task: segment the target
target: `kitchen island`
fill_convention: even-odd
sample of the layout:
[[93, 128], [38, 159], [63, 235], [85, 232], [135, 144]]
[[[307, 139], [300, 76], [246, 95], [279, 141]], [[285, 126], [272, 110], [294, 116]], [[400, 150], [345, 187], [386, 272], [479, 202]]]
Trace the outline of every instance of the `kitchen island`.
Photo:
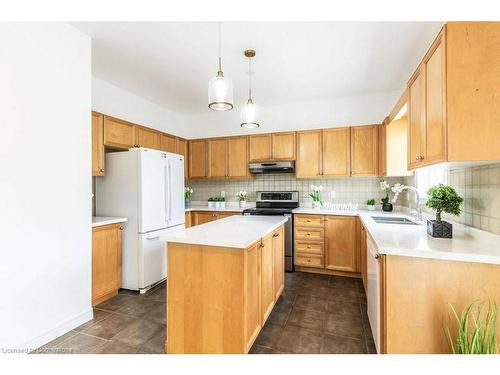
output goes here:
[[159, 238], [167, 243], [167, 316], [165, 349], [167, 353], [179, 354], [184, 353], [198, 354], [207, 353], [247, 353], [252, 345], [272, 310], [284, 287], [284, 224], [287, 219], [280, 216], [249, 216], [237, 215], [200, 225], [163, 236]]

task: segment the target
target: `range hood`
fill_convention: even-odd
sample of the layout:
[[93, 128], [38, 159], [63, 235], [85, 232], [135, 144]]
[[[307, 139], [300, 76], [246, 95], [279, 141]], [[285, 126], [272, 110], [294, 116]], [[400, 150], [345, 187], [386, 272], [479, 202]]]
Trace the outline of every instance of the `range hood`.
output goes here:
[[253, 163], [249, 163], [249, 168], [250, 172], [254, 174], [273, 173], [295, 173], [295, 161], [275, 162], [269, 161], [271, 162]]

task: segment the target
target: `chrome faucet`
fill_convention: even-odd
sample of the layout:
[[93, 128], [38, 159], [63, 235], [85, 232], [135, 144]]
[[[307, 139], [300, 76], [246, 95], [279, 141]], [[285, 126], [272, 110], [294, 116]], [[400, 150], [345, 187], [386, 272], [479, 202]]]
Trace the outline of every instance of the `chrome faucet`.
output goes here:
[[[422, 221], [422, 214], [421, 201], [420, 196], [418, 190], [414, 187], [405, 185], [400, 188], [399, 193], [405, 190], [409, 190], [414, 192], [415, 193], [416, 211], [417, 215], [417, 219], [418, 221]], [[395, 202], [397, 199], [398, 195], [394, 195], [396, 196], [393, 199], [393, 203], [397, 203]]]

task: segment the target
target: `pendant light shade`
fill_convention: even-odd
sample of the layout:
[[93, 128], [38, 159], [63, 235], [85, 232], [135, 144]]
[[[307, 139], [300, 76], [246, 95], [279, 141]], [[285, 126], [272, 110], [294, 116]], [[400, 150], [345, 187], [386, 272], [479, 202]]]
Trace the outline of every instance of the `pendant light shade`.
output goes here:
[[257, 122], [258, 110], [257, 106], [253, 103], [252, 96], [252, 88], [251, 84], [252, 82], [251, 77], [253, 73], [251, 70], [251, 59], [255, 56], [256, 52], [250, 49], [244, 51], [244, 55], [249, 59], [249, 69], [248, 73], [249, 77], [249, 96], [247, 102], [244, 106], [241, 113], [241, 122], [240, 126], [244, 128], [251, 129], [257, 128], [261, 125]]
[[222, 69], [221, 37], [221, 22], [219, 22], [219, 51], [218, 70], [217, 75], [210, 80], [208, 86], [208, 104], [209, 108], [218, 111], [225, 111], [233, 109], [233, 88], [231, 80], [224, 76]]

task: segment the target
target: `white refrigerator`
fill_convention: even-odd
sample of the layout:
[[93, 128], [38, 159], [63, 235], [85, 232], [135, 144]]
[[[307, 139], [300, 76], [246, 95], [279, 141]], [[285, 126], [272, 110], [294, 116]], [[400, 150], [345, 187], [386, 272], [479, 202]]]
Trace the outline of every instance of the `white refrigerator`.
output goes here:
[[134, 148], [129, 151], [106, 153], [106, 176], [97, 178], [95, 191], [96, 201], [96, 215], [101, 216], [120, 216], [128, 219], [124, 226], [122, 249], [122, 288], [144, 292], [166, 278], [166, 248], [164, 242], [159, 241], [159, 236], [184, 228], [185, 217], [184, 198], [184, 157], [181, 155], [143, 148]]

